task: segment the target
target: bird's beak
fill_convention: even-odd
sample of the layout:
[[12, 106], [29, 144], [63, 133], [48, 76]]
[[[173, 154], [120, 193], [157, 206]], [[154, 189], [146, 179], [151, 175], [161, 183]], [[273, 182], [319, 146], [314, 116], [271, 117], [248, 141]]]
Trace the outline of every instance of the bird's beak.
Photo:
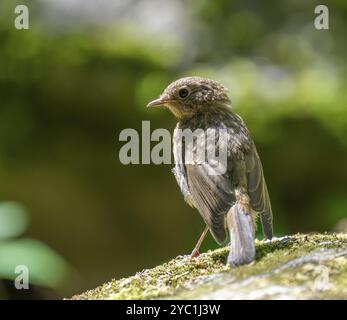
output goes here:
[[157, 98], [159, 99], [156, 99], [152, 101], [147, 104], [147, 107], [153, 107], [162, 106], [167, 102], [166, 100], [162, 98]]

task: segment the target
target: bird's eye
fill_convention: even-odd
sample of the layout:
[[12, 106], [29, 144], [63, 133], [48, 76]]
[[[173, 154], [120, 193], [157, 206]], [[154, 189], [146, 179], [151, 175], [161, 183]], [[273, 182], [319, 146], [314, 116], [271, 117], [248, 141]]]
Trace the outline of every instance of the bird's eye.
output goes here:
[[186, 88], [181, 88], [178, 93], [180, 98], [186, 98], [189, 94], [189, 90]]

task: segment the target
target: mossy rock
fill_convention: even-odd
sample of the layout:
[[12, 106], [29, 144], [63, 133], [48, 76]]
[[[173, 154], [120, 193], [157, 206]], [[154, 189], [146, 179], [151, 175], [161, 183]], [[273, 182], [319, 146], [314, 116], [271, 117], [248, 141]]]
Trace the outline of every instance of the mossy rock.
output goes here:
[[304, 235], [299, 234], [289, 237], [276, 238], [271, 241], [256, 241], [256, 260], [249, 265], [233, 268], [225, 265], [228, 252], [227, 247], [204, 253], [192, 260], [187, 256], [180, 256], [168, 262], [151, 269], [144, 270], [131, 277], [118, 280], [113, 280], [97, 288], [75, 296], [71, 299], [217, 299], [347, 299], [347, 234], [316, 234]]

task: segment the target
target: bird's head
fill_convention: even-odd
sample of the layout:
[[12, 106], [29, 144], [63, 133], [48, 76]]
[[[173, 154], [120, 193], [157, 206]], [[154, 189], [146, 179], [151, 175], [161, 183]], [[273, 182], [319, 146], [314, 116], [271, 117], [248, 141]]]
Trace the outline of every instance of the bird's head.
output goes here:
[[199, 112], [207, 112], [212, 109], [228, 107], [230, 103], [227, 93], [227, 89], [223, 85], [216, 81], [205, 78], [197, 77], [185, 77], [171, 83], [164, 91], [159, 98], [150, 102], [146, 107], [163, 106], [168, 107], [173, 114], [179, 119], [182, 119], [186, 117], [190, 117]]

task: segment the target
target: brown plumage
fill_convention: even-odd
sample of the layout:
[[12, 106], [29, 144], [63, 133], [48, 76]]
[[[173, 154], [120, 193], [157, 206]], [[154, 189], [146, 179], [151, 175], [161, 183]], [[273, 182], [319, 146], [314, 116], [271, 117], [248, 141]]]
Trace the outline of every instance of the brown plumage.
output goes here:
[[[173, 113], [178, 120], [173, 139], [173, 149], [175, 161], [175, 167], [173, 171], [186, 201], [198, 210], [216, 241], [221, 244], [226, 240], [226, 228], [228, 228], [231, 240], [231, 248], [228, 260], [229, 265], [239, 265], [251, 262], [255, 255], [254, 241], [255, 213], [260, 215], [265, 236], [271, 240], [272, 234], [272, 214], [270, 201], [263, 173], [261, 162], [252, 139], [246, 126], [242, 119], [230, 110], [230, 101], [225, 87], [217, 81], [198, 77], [186, 77], [171, 83], [164, 91], [160, 98], [151, 102], [148, 106], [165, 106]], [[185, 162], [187, 144], [195, 157], [197, 155], [199, 149], [204, 147], [208, 150], [213, 147], [221, 151], [225, 143], [227, 162], [226, 171], [217, 174], [212, 171], [217, 170], [208, 162], [198, 162], [194, 157], [191, 163]], [[186, 128], [195, 134], [193, 144], [188, 144], [186, 139], [182, 139], [182, 133]], [[211, 129], [216, 130], [216, 139], [212, 141], [206, 139], [206, 131]], [[222, 137], [218, 130], [225, 130], [227, 139], [222, 141]], [[204, 232], [197, 246], [199, 246], [206, 232]], [[196, 254], [198, 249], [196, 246], [192, 254]]]

